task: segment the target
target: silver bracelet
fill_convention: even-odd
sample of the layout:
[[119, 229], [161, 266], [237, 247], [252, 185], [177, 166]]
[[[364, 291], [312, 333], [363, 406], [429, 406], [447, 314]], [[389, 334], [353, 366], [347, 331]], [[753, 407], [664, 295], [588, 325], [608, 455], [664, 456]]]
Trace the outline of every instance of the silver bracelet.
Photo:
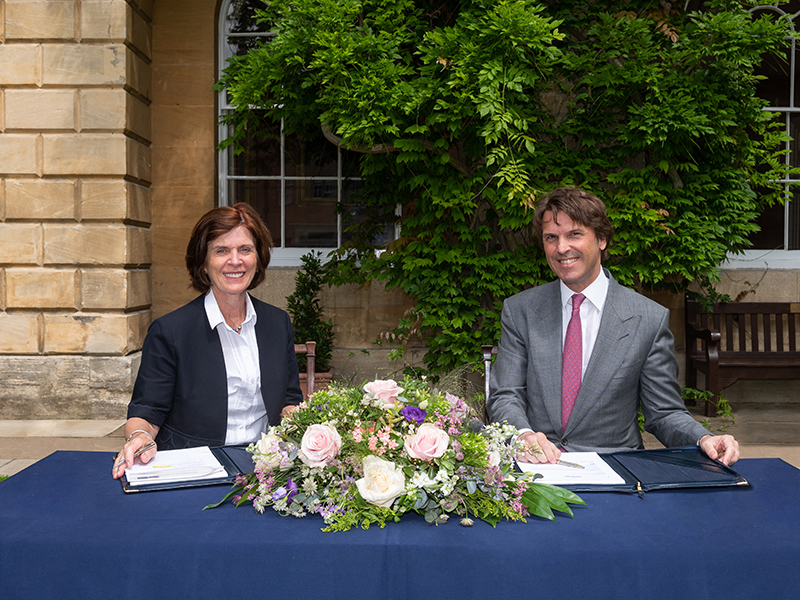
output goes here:
[[131, 433], [128, 437], [126, 442], [130, 442], [133, 436], [138, 433], [142, 433], [146, 434], [154, 443], [154, 440], [152, 436], [148, 431], [139, 429], [141, 430], [136, 430]]

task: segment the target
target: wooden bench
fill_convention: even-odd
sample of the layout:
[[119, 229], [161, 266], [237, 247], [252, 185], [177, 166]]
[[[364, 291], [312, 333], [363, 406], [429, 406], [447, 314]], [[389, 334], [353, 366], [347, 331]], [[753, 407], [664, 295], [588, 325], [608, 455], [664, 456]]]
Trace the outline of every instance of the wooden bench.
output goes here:
[[685, 298], [686, 386], [692, 388], [697, 387], [697, 371], [706, 375], [706, 388], [712, 395], [705, 408], [706, 416], [715, 416], [719, 392], [740, 379], [758, 380], [773, 379], [800, 379], [800, 353], [798, 349], [798, 335], [800, 331], [800, 303], [768, 302], [734, 302], [714, 304], [705, 307], [687, 294]]

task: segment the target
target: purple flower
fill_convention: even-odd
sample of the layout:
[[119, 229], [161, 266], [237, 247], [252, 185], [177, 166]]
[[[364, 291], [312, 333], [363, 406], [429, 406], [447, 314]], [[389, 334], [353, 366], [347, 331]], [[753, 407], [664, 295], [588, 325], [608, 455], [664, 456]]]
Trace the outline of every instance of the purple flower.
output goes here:
[[419, 424], [423, 423], [427, 416], [427, 412], [425, 410], [415, 406], [407, 406], [399, 411], [402, 416], [407, 420], [414, 423]]
[[292, 481], [291, 477], [288, 477], [287, 483], [285, 487], [288, 493], [287, 501], [291, 501], [291, 500], [298, 492], [298, 485]]

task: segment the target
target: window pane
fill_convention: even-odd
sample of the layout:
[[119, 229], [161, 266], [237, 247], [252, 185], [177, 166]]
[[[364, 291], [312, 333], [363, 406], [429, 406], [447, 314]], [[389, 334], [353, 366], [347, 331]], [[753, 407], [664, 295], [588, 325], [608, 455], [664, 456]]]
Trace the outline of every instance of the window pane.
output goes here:
[[233, 33], [251, 33], [251, 34], [268, 32], [270, 28], [270, 24], [256, 21], [255, 16], [256, 9], [264, 9], [264, 3], [260, 0], [231, 0], [226, 15], [226, 31]]
[[231, 0], [225, 19], [225, 32], [235, 34], [226, 37], [227, 47], [227, 56], [236, 55], [245, 55], [260, 43], [268, 40], [273, 35], [268, 32], [271, 27], [271, 23], [257, 22], [255, 18], [255, 9], [264, 7], [264, 3], [259, 0]]
[[750, 236], [750, 240], [753, 244], [753, 248], [762, 250], [773, 249], [783, 249], [784, 241], [784, 205], [777, 205], [769, 207], [756, 219], [756, 223], [762, 230]]
[[237, 155], [232, 149], [228, 152], [229, 162], [228, 169], [229, 175], [242, 176], [280, 176], [281, 172], [280, 161], [280, 138], [275, 132], [266, 131], [258, 135], [249, 134], [243, 141], [244, 151]]
[[788, 213], [788, 250], [796, 250], [800, 249], [800, 191], [796, 188], [792, 188], [791, 197]]
[[369, 243], [379, 247], [384, 247], [394, 239], [394, 223], [379, 223], [367, 212], [367, 208], [360, 204], [358, 196], [362, 187], [362, 182], [358, 180], [347, 180], [343, 182], [342, 195], [342, 201], [344, 210], [343, 221], [342, 243], [350, 241], [355, 235], [355, 229], [362, 231], [369, 231]]
[[286, 136], [285, 140], [286, 148], [286, 175], [300, 177], [337, 177], [337, 147], [321, 138], [312, 142], [303, 141], [293, 136]]
[[[800, 96], [799, 79], [792, 72], [792, 58], [798, 60], [796, 44], [792, 44], [778, 56], [765, 56], [761, 64], [756, 69], [756, 73], [766, 78], [757, 83], [756, 92], [758, 96], [768, 101], [770, 108], [791, 108], [797, 105]], [[800, 248], [800, 198], [797, 191], [793, 191], [788, 209], [782, 205], [766, 208], [756, 221], [762, 230], [750, 237], [754, 249], [763, 250], [781, 249], [792, 250]], [[789, 133], [793, 139], [789, 147], [791, 152], [789, 158], [791, 165], [796, 167], [800, 162], [798, 140], [800, 140], [800, 115], [790, 111], [781, 113], [780, 118], [784, 124], [788, 120]], [[800, 10], [800, 2], [795, 1], [771, 7], [762, 7], [754, 11], [754, 15], [767, 14], [775, 15], [785, 13], [791, 15]]]
[[790, 50], [786, 49], [781, 56], [770, 55], [765, 57], [757, 71], [767, 77], [756, 84], [756, 96], [768, 101], [771, 107], [790, 107], [790, 91], [791, 87], [789, 82], [790, 60], [789, 62]]
[[300, 247], [333, 248], [337, 247], [336, 180], [317, 181], [297, 180], [286, 180], [286, 247]]
[[271, 234], [275, 247], [281, 247], [281, 221], [280, 198], [280, 181], [270, 180], [230, 180], [229, 185], [229, 196], [232, 204], [239, 202], [244, 202], [254, 207], [264, 220]]

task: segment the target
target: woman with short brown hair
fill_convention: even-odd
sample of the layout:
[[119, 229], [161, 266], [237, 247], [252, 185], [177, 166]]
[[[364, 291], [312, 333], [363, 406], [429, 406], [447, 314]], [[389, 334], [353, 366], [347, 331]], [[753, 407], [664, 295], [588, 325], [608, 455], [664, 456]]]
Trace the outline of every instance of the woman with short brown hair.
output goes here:
[[[293, 331], [288, 313], [253, 298], [247, 292], [263, 282], [269, 261], [272, 238], [261, 218], [249, 205], [240, 203], [230, 207], [215, 208], [204, 215], [195, 226], [187, 248], [186, 263], [194, 288], [202, 294], [190, 303], [154, 321], [144, 342], [141, 364], [129, 406], [125, 430], [126, 442], [114, 465], [113, 476], [117, 479], [133, 461], [135, 452], [154, 440], [158, 450], [189, 447], [245, 444], [255, 441], [302, 400], [295, 354]], [[141, 455], [142, 462], [149, 462], [157, 451], [154, 447]]]

